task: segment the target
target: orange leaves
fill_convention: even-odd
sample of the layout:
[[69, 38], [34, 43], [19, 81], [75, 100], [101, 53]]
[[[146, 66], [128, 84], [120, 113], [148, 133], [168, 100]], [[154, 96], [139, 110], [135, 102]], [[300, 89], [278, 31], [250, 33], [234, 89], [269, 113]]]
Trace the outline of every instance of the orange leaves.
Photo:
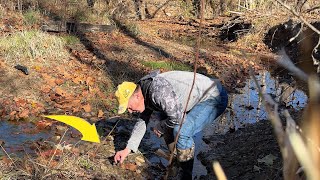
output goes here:
[[4, 67], [5, 65], [5, 64], [0, 58], [0, 67]]
[[3, 155], [2, 160], [6, 165], [11, 166], [13, 163], [14, 162], [5, 156], [4, 157]]
[[65, 82], [65, 80], [61, 79], [57, 79], [59, 78], [55, 79], [55, 83], [59, 86]]
[[84, 111], [88, 113], [91, 112], [91, 105], [89, 104], [87, 104], [81, 107], [85, 110]]
[[46, 94], [50, 92], [51, 90], [51, 86], [47, 85], [43, 85], [41, 88], [41, 91]]
[[55, 89], [55, 93], [61, 96], [65, 96], [67, 94], [66, 91], [59, 87], [56, 87]]
[[56, 79], [46, 73], [44, 73], [43, 72], [42, 77], [46, 83], [48, 85], [52, 87], [56, 86], [55, 80]]
[[48, 127], [52, 126], [53, 122], [53, 121], [42, 120], [37, 122], [36, 123], [36, 127], [39, 129], [44, 129]]
[[12, 99], [15, 101], [16, 105], [20, 107], [21, 105], [21, 107], [25, 107], [27, 103], [27, 101], [23, 99], [19, 98], [14, 97], [16, 98]]
[[61, 155], [62, 153], [62, 151], [58, 149], [49, 149], [51, 150], [47, 150], [39, 153], [39, 157], [40, 156], [44, 158], [49, 158], [53, 156], [54, 155]]
[[78, 76], [74, 78], [73, 77], [72, 81], [77, 84], [79, 85], [80, 84], [84, 81], [84, 79]]
[[98, 118], [102, 118], [104, 114], [102, 110], [100, 109], [99, 108], [98, 114]]
[[92, 86], [94, 85], [94, 82], [93, 78], [89, 76], [89, 77], [86, 78], [86, 81], [87, 85]]
[[132, 171], [136, 171], [137, 169], [137, 165], [132, 163], [122, 163], [120, 166], [121, 168]]
[[25, 109], [18, 114], [19, 118], [25, 118], [29, 117], [29, 110], [27, 109]]

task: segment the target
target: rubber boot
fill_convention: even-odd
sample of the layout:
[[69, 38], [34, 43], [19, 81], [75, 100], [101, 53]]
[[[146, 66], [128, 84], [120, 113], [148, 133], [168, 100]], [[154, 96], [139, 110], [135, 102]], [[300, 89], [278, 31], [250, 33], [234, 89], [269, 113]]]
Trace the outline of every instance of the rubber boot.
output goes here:
[[193, 158], [189, 160], [184, 162], [179, 162], [180, 164], [181, 169], [182, 167], [182, 173], [181, 180], [192, 180], [192, 173], [194, 161], [194, 158]]

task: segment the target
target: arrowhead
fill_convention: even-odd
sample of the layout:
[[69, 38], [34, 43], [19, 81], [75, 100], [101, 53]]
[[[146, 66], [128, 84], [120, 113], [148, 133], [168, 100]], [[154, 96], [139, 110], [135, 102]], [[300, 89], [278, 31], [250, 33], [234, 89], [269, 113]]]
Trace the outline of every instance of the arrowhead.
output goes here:
[[92, 142], [100, 143], [99, 135], [98, 135], [95, 124], [92, 124], [84, 133], [83, 131], [83, 136], [81, 140]]

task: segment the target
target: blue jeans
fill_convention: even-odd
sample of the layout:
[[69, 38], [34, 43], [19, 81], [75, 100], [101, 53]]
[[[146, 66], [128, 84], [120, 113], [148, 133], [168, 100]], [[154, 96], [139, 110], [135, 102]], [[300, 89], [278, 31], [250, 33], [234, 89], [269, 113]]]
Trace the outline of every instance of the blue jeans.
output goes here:
[[[194, 143], [193, 136], [204, 129], [206, 127], [212, 123], [218, 117], [223, 113], [227, 106], [228, 102], [228, 98], [226, 90], [223, 87], [221, 93], [220, 91], [220, 96], [211, 98], [194, 106], [186, 115], [184, 123], [181, 128], [179, 138], [176, 147], [179, 149], [183, 150], [191, 148]], [[174, 127], [174, 137], [175, 137], [178, 131], [179, 127], [179, 125], [178, 125]]]

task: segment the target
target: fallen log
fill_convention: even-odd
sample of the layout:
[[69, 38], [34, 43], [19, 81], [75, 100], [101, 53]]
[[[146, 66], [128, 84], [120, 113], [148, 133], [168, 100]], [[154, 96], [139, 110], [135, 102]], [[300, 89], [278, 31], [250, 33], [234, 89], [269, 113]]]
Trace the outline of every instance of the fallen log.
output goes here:
[[51, 21], [46, 23], [41, 26], [42, 31], [51, 32], [58, 32], [77, 33], [96, 32], [111, 32], [116, 28], [112, 25], [96, 25], [88, 23], [81, 23], [71, 22], [55, 21]]

